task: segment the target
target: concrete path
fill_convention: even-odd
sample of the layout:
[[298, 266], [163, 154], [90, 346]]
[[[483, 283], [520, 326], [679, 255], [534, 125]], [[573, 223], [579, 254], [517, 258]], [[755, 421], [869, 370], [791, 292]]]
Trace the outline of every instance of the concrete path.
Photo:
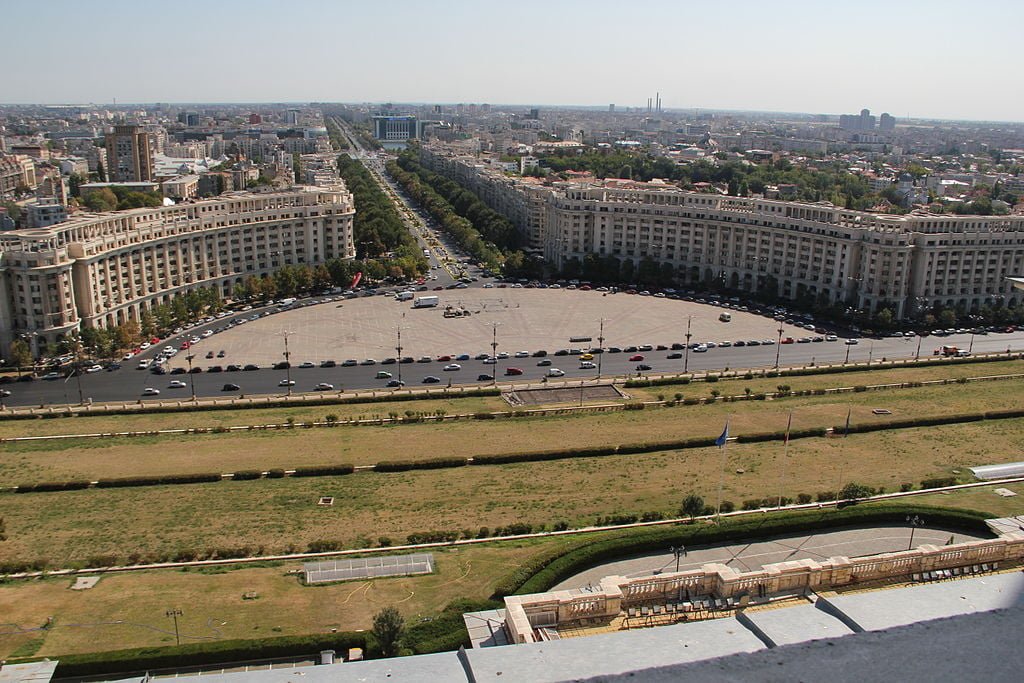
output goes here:
[[[805, 559], [822, 560], [835, 556], [857, 557], [908, 549], [911, 529], [893, 526], [865, 529], [851, 529], [825, 532], [820, 534], [783, 536], [751, 543], [708, 547], [700, 546], [688, 551], [679, 564], [679, 570], [696, 569], [707, 563], [722, 563], [742, 571], [756, 570], [766, 564]], [[596, 583], [605, 576], [616, 575], [636, 577], [676, 570], [676, 558], [667, 548], [664, 552], [651, 553], [604, 564], [584, 571], [559, 583], [552, 590], [577, 588]], [[954, 543], [980, 539], [978, 536], [938, 529], [918, 528], [914, 533], [914, 547], [925, 544], [944, 545], [952, 539]]]

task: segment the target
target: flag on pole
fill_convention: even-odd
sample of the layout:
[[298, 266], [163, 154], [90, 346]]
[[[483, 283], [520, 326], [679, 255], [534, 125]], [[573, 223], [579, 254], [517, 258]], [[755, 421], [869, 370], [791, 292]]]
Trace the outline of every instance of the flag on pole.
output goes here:
[[844, 438], [849, 435], [850, 422], [851, 420], [852, 408], [848, 409], [848, 413], [845, 425]]
[[788, 446], [790, 438], [790, 434], [793, 414], [792, 410], [789, 415], [784, 441], [784, 446]]
[[724, 448], [727, 442], [729, 435], [729, 424], [727, 420], [724, 430], [721, 435], [714, 442], [716, 446], [720, 448]]

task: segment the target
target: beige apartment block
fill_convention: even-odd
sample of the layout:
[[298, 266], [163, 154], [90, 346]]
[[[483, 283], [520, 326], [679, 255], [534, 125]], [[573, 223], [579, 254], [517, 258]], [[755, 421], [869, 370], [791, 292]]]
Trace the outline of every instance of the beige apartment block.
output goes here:
[[268, 193], [235, 192], [210, 199], [168, 206], [80, 216], [47, 228], [12, 231], [0, 235], [0, 318], [0, 343], [5, 344], [18, 335], [31, 337], [35, 349], [82, 327], [109, 327], [140, 318], [143, 313], [192, 289], [216, 287], [226, 298], [246, 277], [267, 275], [283, 265], [320, 263], [333, 258], [355, 258], [352, 230], [354, 207], [352, 196], [340, 182], [332, 187], [297, 187], [287, 191]]

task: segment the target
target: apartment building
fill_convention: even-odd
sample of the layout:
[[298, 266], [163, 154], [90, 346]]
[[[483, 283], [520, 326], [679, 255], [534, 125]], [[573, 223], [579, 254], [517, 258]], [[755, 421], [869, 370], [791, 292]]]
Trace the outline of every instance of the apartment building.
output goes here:
[[329, 187], [297, 187], [287, 191], [266, 193], [237, 192], [206, 200], [192, 201], [170, 206], [80, 216], [47, 228], [12, 231], [0, 234], [0, 344], [5, 346], [16, 336], [27, 335], [36, 354], [40, 347], [82, 327], [108, 327], [139, 319], [143, 313], [191, 289], [216, 287], [228, 298], [234, 286], [250, 276], [263, 276], [286, 264], [320, 263], [333, 258], [355, 258], [352, 230], [354, 207], [352, 196], [340, 181]]
[[151, 134], [136, 125], [116, 125], [111, 133], [106, 134], [105, 143], [109, 165], [108, 172], [111, 180], [115, 182], [143, 182], [153, 180], [153, 154]]
[[900, 216], [870, 214], [837, 208], [827, 203], [811, 204], [688, 193], [668, 184], [609, 181], [576, 185], [560, 184], [549, 201], [544, 256], [560, 268], [570, 259], [583, 259], [589, 254], [672, 265], [678, 280], [689, 282], [716, 282], [735, 290], [751, 292], [773, 288], [781, 298], [794, 299], [809, 296], [874, 312], [882, 304], [894, 306], [897, 318], [909, 317], [936, 304], [966, 310], [994, 303], [1016, 304], [1021, 298], [1005, 278], [1024, 271], [1024, 217], [950, 216], [923, 213]]
[[34, 162], [30, 157], [23, 155], [0, 156], [0, 195], [12, 193], [20, 189], [34, 190], [38, 185]]

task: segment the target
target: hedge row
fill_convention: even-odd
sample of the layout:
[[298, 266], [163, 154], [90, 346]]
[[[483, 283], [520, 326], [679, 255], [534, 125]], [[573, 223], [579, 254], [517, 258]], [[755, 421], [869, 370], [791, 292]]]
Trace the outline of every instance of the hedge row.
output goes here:
[[1008, 409], [981, 413], [959, 414], [940, 416], [930, 416], [898, 419], [885, 422], [844, 425], [837, 425], [833, 427], [833, 433], [837, 434], [854, 433], [865, 433], [890, 430], [963, 423], [990, 420], [1007, 419], [1024, 417], [1024, 409]]
[[342, 654], [352, 647], [367, 648], [368, 640], [365, 633], [341, 632], [337, 633], [244, 640], [227, 640], [162, 647], [140, 648], [84, 654], [65, 655], [60, 658], [56, 673], [56, 677], [75, 677], [109, 675], [116, 674], [121, 676], [159, 669], [315, 654], [325, 649], [332, 649]]
[[349, 464], [339, 464], [335, 465], [315, 466], [295, 468], [293, 476], [300, 477], [330, 476], [333, 475], [348, 475], [354, 473], [355, 469], [353, 465]]
[[701, 524], [671, 525], [626, 532], [607, 539], [555, 552], [529, 560], [496, 585], [493, 597], [498, 600], [508, 595], [542, 592], [568, 577], [593, 566], [639, 553], [663, 549], [671, 545], [701, 545], [758, 538], [774, 535], [837, 527], [887, 523], [904, 523], [908, 513], [919, 514], [930, 524], [986, 533], [985, 513], [972, 511], [888, 503], [873, 503], [841, 509], [827, 508], [815, 510], [724, 518], [719, 525]]
[[96, 483], [98, 488], [106, 488], [129, 487], [174, 484], [187, 484], [217, 482], [221, 481], [222, 477], [221, 473], [196, 473], [194, 474], [178, 474], [174, 475], [129, 477], [100, 480]]
[[55, 482], [43, 482], [17, 485], [15, 489], [15, 493], [43, 492], [77, 490], [88, 488], [92, 483], [83, 479], [77, 481]]
[[451, 457], [449, 458], [439, 458], [411, 461], [389, 461], [375, 464], [374, 467], [374, 472], [398, 472], [414, 470], [439, 469], [466, 466], [468, 462], [467, 458]]

